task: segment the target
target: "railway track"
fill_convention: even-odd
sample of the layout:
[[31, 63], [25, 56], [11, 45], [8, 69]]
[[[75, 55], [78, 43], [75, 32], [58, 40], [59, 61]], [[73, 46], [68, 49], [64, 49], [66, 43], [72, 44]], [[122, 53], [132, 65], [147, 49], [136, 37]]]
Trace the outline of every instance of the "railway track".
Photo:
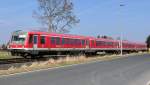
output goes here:
[[16, 67], [16, 68], [20, 67], [25, 64], [28, 65], [30, 65], [34, 62], [46, 61], [51, 58], [45, 57], [44, 58], [32, 59], [19, 58], [5, 59], [0, 59], [0, 70], [6, 70], [10, 68], [11, 67]]
[[17, 63], [23, 63], [28, 62], [33, 60], [30, 59], [18, 58], [14, 58], [10, 59], [0, 59], [0, 65], [8, 64]]

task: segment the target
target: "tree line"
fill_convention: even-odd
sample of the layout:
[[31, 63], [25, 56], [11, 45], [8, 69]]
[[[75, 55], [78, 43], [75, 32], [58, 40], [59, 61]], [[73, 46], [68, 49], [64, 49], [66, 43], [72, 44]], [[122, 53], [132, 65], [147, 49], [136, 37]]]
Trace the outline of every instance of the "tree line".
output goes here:
[[2, 44], [1, 46], [0, 44], [0, 50], [7, 50], [7, 45], [6, 44]]

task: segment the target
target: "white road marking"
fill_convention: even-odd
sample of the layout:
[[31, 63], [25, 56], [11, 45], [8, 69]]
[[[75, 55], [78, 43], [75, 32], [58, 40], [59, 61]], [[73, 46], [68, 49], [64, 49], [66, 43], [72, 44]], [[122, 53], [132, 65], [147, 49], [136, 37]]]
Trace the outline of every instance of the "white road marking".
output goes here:
[[150, 85], [150, 81], [147, 81], [149, 82], [145, 85]]

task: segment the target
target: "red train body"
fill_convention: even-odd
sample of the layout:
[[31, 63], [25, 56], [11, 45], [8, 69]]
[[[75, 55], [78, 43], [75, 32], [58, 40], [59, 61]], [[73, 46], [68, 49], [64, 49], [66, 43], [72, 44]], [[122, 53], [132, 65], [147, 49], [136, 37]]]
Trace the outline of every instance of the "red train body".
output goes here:
[[[45, 32], [33, 31], [25, 32], [21, 31], [17, 31], [12, 34], [12, 37], [9, 44], [8, 49], [11, 51], [12, 55], [20, 55], [25, 57], [29, 55], [34, 55], [32, 56], [39, 55], [48, 55], [60, 53], [64, 54], [71, 53], [95, 53], [103, 51], [108, 52], [119, 52], [121, 47], [120, 42], [119, 40], [107, 39], [90, 37], [88, 36], [84, 36], [65, 34], [49, 33]], [[144, 44], [140, 43], [135, 43], [127, 41], [123, 41], [122, 47], [123, 51], [145, 51], [147, 48], [145, 42]]]

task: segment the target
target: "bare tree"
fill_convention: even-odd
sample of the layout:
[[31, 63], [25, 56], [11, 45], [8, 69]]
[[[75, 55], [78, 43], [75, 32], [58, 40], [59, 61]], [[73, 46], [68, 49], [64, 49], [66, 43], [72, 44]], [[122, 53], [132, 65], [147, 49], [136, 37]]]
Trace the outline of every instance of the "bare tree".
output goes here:
[[46, 31], [51, 32], [64, 33], [69, 32], [69, 29], [73, 27], [71, 26], [77, 25], [75, 24], [79, 23], [79, 19], [77, 19], [73, 12], [73, 4], [71, 0], [37, 0], [39, 5], [39, 9], [36, 11], [34, 11], [34, 17], [35, 17], [45, 26], [47, 26], [45, 27], [49, 29]]

